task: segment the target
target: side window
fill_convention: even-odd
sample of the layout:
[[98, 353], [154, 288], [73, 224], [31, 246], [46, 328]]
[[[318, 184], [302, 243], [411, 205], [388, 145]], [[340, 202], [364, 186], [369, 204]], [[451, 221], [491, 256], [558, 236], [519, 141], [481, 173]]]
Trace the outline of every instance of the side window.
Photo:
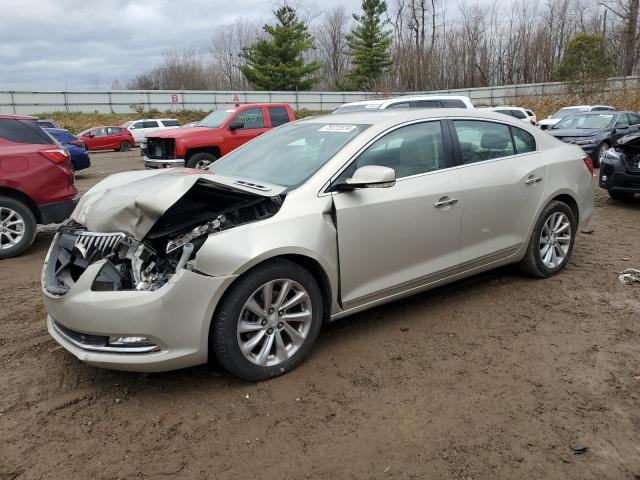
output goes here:
[[386, 107], [388, 109], [394, 109], [411, 108], [411, 103], [407, 101], [408, 102], [403, 102], [393, 103]]
[[519, 128], [515, 127], [511, 127], [512, 134], [515, 145], [516, 153], [519, 154], [531, 152], [536, 151], [536, 145], [535, 138], [529, 133]]
[[525, 119], [526, 117], [526, 116], [522, 111], [518, 110], [510, 110], [512, 116], [519, 119]]
[[142, 128], [142, 122], [135, 122], [128, 126], [129, 131], [130, 130], [134, 130], [140, 128]]
[[141, 128], [157, 128], [158, 126], [158, 122], [156, 121], [146, 121], [144, 122], [143, 123], [143, 127]]
[[531, 117], [535, 116], [533, 112], [530, 110], [526, 110], [526, 114]]
[[261, 108], [251, 108], [243, 111], [236, 115], [235, 120], [244, 122], [244, 129], [260, 128], [264, 128], [264, 124], [262, 110]]
[[630, 122], [631, 125], [635, 125], [640, 124], [640, 115], [633, 113], [628, 114], [628, 115]]
[[53, 144], [54, 140], [37, 125], [35, 121], [31, 120], [17, 120], [9, 118], [0, 119], [0, 137], [12, 142], [30, 144]]
[[441, 169], [446, 167], [441, 122], [435, 121], [425, 123], [415, 124], [399, 128], [379, 139], [358, 157], [351, 173], [357, 168], [368, 165], [378, 165], [393, 168], [396, 173], [396, 177], [400, 178]]
[[107, 133], [107, 129], [103, 127], [99, 128], [97, 128], [91, 132], [96, 136], [105, 136]]
[[436, 100], [418, 100], [412, 102], [413, 108], [440, 108], [440, 102]]
[[616, 121], [615, 126], [618, 127], [628, 125], [630, 125], [630, 123], [627, 117], [627, 114], [621, 114]]
[[179, 122], [176, 120], [162, 120], [161, 123], [162, 123], [164, 127], [175, 127], [179, 126]]
[[442, 107], [445, 108], [461, 108], [466, 109], [467, 105], [461, 100], [457, 99], [441, 99], [440, 102]]
[[463, 164], [469, 164], [502, 157], [513, 155], [515, 151], [509, 127], [503, 124], [490, 122], [471, 120], [456, 120], [453, 123], [460, 144]]
[[285, 107], [269, 107], [268, 110], [271, 121], [272, 127], [276, 127], [284, 124], [289, 122], [289, 118], [287, 110]]

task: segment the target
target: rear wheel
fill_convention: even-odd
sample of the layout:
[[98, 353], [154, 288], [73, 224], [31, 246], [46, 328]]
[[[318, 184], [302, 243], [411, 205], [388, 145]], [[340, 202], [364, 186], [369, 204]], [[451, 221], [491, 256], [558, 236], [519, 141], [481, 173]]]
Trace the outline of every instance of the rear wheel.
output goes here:
[[573, 249], [577, 224], [574, 213], [567, 204], [559, 201], [552, 201], [542, 212], [534, 228], [525, 257], [521, 262], [520, 266], [525, 273], [541, 278], [545, 278], [555, 275], [563, 269], [570, 259]]
[[185, 166], [189, 168], [204, 169], [213, 163], [218, 158], [213, 154], [205, 152], [202, 152], [191, 155], [187, 160]]
[[234, 284], [221, 302], [216, 312], [210, 334], [210, 353], [214, 354], [220, 364], [236, 376], [249, 381], [265, 380], [287, 372], [299, 365], [310, 353], [319, 333], [323, 316], [323, 304], [321, 291], [314, 277], [307, 270], [292, 262], [282, 259], [259, 266]]
[[128, 151], [131, 149], [131, 144], [128, 142], [122, 142], [120, 146], [120, 150], [121, 152]]
[[35, 237], [37, 224], [33, 212], [23, 203], [13, 198], [0, 196], [0, 259], [17, 256], [26, 250], [32, 243]]
[[627, 192], [615, 191], [609, 190], [608, 192], [610, 197], [614, 200], [619, 201], [629, 201], [633, 199], [635, 194], [631, 192]]

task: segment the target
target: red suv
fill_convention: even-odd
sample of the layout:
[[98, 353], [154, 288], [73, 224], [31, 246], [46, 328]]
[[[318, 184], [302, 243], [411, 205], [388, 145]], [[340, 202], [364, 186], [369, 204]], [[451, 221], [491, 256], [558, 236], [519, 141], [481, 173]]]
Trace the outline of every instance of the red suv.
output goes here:
[[86, 144], [88, 150], [107, 150], [128, 151], [136, 143], [130, 131], [126, 128], [115, 126], [103, 126], [99, 127], [94, 127], [84, 131], [76, 136]]
[[288, 104], [272, 103], [255, 103], [215, 110], [202, 120], [193, 128], [183, 128], [152, 132], [141, 142], [141, 153], [144, 157], [144, 163], [147, 168], [180, 167], [185, 166], [191, 168], [205, 168], [217, 159], [259, 135], [270, 129], [289, 122], [295, 119], [293, 111]]
[[74, 185], [74, 174], [68, 152], [38, 126], [35, 117], [0, 115], [0, 259], [18, 255], [28, 248], [35, 238], [37, 224], [58, 223], [67, 218], [73, 210], [77, 202], [77, 191]]

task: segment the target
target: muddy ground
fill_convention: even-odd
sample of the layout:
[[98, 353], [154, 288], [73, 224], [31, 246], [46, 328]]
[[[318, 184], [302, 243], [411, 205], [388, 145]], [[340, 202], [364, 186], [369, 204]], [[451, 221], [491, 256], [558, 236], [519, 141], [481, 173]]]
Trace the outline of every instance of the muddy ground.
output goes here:
[[[640, 201], [626, 205], [614, 203], [599, 190], [591, 233], [579, 236], [572, 262], [563, 274], [544, 281], [527, 278], [508, 267], [338, 321], [324, 329], [313, 355], [299, 370], [262, 384], [241, 383], [215, 366], [203, 366], [170, 373], [147, 375], [100, 370], [80, 363], [47, 336], [40, 290], [40, 267], [53, 234], [42, 232], [27, 255], [0, 263], [0, 479], [139, 478], [230, 479], [260, 478], [269, 479], [640, 479], [640, 285], [622, 286], [615, 273], [629, 267], [640, 268]], [[142, 167], [140, 158], [134, 153], [94, 153], [92, 169], [78, 174], [78, 185], [83, 191], [110, 172]], [[585, 455], [574, 455], [570, 447], [578, 442], [590, 448]]]

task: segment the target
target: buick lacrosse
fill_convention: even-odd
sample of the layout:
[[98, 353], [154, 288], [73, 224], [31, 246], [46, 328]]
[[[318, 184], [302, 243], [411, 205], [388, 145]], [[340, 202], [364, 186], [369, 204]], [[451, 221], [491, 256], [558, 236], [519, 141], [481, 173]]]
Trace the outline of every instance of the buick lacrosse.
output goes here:
[[262, 380], [287, 372], [301, 363], [310, 353], [324, 323], [505, 264], [518, 263], [526, 274], [544, 278], [560, 272], [570, 260], [577, 232], [589, 221], [593, 210], [592, 163], [579, 147], [565, 144], [531, 126], [488, 111], [447, 109], [373, 112], [325, 116], [294, 122], [270, 131], [213, 163], [208, 170], [168, 169], [113, 174], [83, 195], [71, 218], [56, 234], [43, 267], [42, 281], [49, 331], [58, 343], [81, 360], [100, 367], [138, 371], [161, 371], [196, 365], [213, 358], [232, 373], [246, 380]]

